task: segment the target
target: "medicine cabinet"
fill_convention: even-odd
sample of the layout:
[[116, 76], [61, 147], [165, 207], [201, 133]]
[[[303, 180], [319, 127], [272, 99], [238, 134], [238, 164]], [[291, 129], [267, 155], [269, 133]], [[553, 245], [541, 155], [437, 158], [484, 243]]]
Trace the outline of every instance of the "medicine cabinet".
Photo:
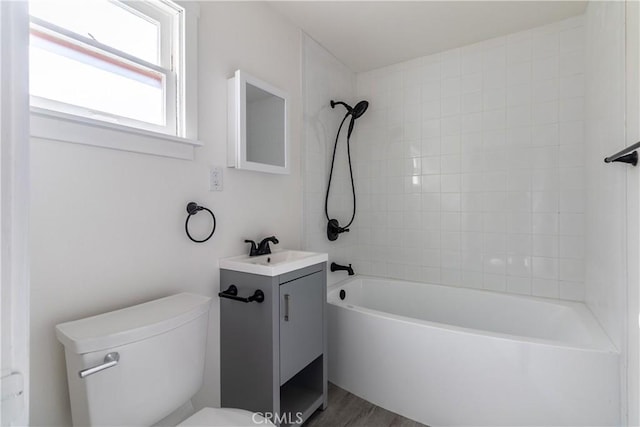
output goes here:
[[228, 166], [240, 169], [279, 174], [289, 174], [288, 123], [287, 119], [288, 99], [287, 94], [279, 89], [241, 70], [237, 70], [234, 76], [228, 80], [228, 137], [227, 160]]

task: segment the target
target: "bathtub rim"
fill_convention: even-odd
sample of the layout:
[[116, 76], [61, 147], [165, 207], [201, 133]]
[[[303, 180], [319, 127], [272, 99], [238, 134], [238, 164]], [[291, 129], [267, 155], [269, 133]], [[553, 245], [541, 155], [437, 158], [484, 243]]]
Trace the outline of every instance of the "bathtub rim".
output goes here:
[[[574, 350], [610, 354], [621, 354], [620, 350], [616, 348], [600, 323], [586, 304], [575, 301], [570, 301], [526, 295], [508, 294], [500, 292], [482, 289], [449, 286], [445, 285], [398, 279], [363, 275], [354, 275], [331, 285], [327, 286], [327, 303], [336, 307], [358, 312], [367, 315], [391, 320], [404, 323], [417, 324], [427, 327], [453, 332], [459, 334], [487, 337], [493, 339], [543, 345]], [[421, 286], [425, 285], [442, 288], [447, 290], [456, 289], [485, 294], [525, 299], [548, 304], [560, 305], [572, 308], [576, 306], [584, 307], [593, 319], [595, 325], [599, 328], [602, 342], [591, 345], [583, 345], [568, 343], [564, 341], [544, 339], [464, 327], [410, 317], [376, 310], [353, 304], [340, 301], [337, 296], [340, 289], [346, 285], [357, 280], [370, 280], [400, 282]]]

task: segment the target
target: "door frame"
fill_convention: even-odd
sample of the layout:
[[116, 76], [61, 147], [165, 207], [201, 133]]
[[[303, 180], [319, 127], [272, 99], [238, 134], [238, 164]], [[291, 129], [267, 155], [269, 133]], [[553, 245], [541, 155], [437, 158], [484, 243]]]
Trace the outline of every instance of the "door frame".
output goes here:
[[[29, 26], [28, 5], [26, 1], [0, 1], [0, 221], [0, 266], [1, 288], [0, 318], [2, 323], [2, 347], [0, 361], [4, 396], [10, 390], [14, 405], [8, 404], [3, 415], [2, 425], [29, 425], [29, 264], [28, 241], [29, 197], [29, 111], [28, 66]], [[4, 381], [9, 378], [15, 381]]]

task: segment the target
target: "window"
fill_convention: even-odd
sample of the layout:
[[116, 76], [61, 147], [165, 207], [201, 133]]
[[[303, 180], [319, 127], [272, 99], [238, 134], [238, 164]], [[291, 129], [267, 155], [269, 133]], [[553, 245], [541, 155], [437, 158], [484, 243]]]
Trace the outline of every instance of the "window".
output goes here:
[[184, 136], [184, 53], [182, 47], [184, 43], [184, 10], [172, 2], [161, 0], [133, 1], [101, 0], [82, 0], [58, 2], [35, 0], [30, 2], [30, 90], [31, 106], [81, 117], [177, 136]]

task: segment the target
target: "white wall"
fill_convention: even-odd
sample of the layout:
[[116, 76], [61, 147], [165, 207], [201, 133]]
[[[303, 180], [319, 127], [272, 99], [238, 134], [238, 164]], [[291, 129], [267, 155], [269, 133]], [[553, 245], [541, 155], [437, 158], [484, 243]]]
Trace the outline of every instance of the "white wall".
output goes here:
[[[306, 34], [303, 38], [303, 83], [304, 105], [304, 227], [303, 233], [305, 250], [329, 253], [329, 261], [345, 265], [355, 262], [353, 251], [357, 238], [355, 226], [349, 233], [343, 233], [335, 242], [329, 242], [326, 235], [327, 220], [324, 209], [325, 195], [336, 134], [339, 124], [347, 111], [340, 105], [333, 110], [330, 106], [330, 100], [342, 101], [354, 106], [355, 74]], [[345, 226], [352, 216], [352, 194], [347, 160], [346, 143], [347, 120], [343, 128], [338, 146], [329, 202], [329, 214], [334, 218], [338, 219], [341, 226]], [[328, 272], [328, 283], [332, 284], [346, 277], [346, 273], [343, 271], [334, 273]], [[352, 150], [356, 142], [352, 139]], [[353, 135], [357, 134], [357, 128]]]
[[586, 14], [587, 43], [586, 48], [586, 88], [585, 105], [586, 119], [585, 134], [587, 163], [586, 174], [587, 195], [586, 204], [586, 301], [618, 348], [622, 345], [623, 323], [626, 312], [626, 168], [619, 164], [604, 164], [603, 158], [620, 150], [626, 146], [625, 135], [625, 59], [624, 2], [589, 2]]
[[360, 206], [357, 222], [359, 242], [355, 253], [359, 273], [521, 294], [577, 300], [584, 300], [583, 271], [584, 154], [583, 145], [583, 60], [584, 38], [582, 17], [578, 17], [357, 75], [357, 96], [371, 101], [370, 110], [360, 120], [355, 154]]
[[[640, 314], [640, 267], [638, 263], [640, 255], [640, 169], [627, 167], [627, 276], [627, 372], [625, 372], [627, 393], [627, 419], [629, 425], [640, 425], [640, 329], [637, 325]], [[640, 2], [626, 2], [625, 6], [626, 82], [626, 121], [625, 126], [627, 144], [632, 144], [640, 141]]]
[[[626, 352], [627, 283], [627, 166], [622, 164], [605, 164], [602, 159], [620, 150], [629, 143], [625, 137], [625, 2], [590, 2], [586, 12], [586, 85], [585, 101], [586, 181], [586, 242], [585, 246], [586, 274], [586, 302], [624, 357]], [[622, 362], [622, 402], [626, 392], [626, 363]], [[637, 328], [637, 318], [630, 320], [630, 327]], [[631, 188], [637, 188], [637, 183], [630, 182]], [[626, 409], [622, 407], [624, 420]], [[637, 402], [631, 406], [637, 408]]]
[[[31, 258], [32, 262], [31, 326], [32, 383], [31, 420], [32, 425], [71, 425], [63, 349], [55, 338], [54, 327], [57, 323], [95, 314], [182, 291], [214, 296], [219, 288], [218, 258], [244, 253], [248, 248], [243, 239], [256, 239], [274, 234], [280, 239], [280, 247], [299, 248], [301, 244], [301, 222], [302, 190], [300, 164], [300, 147], [302, 116], [300, 69], [300, 32], [263, 3], [207, 2], [201, 4], [199, 27], [199, 135], [205, 146], [196, 150], [196, 161], [184, 161], [64, 143], [32, 140]], [[224, 169], [224, 192], [208, 193], [208, 169], [210, 165], [224, 165], [226, 157], [227, 80], [238, 67], [290, 93], [291, 175], [285, 176]], [[196, 401], [197, 405], [219, 405], [219, 317], [217, 297], [215, 296], [211, 313], [205, 384]], [[185, 206], [192, 200], [210, 208], [217, 215], [218, 227], [213, 239], [203, 244], [191, 243], [184, 233]], [[192, 220], [194, 234], [203, 234], [208, 225], [202, 213]]]

